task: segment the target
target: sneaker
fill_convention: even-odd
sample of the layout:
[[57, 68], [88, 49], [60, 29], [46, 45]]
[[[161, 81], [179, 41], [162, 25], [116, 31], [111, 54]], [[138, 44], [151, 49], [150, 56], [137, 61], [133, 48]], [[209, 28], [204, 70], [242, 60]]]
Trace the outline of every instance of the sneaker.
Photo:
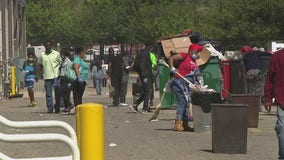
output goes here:
[[72, 115], [76, 114], [76, 107], [74, 107], [70, 110], [69, 114], [74, 114]]
[[120, 103], [119, 105], [123, 107], [127, 107], [129, 105], [125, 103]]
[[65, 108], [59, 113], [61, 114], [65, 114], [63, 115], [67, 114], [70, 114], [70, 109], [66, 108]]
[[31, 102], [33, 108], [34, 107], [36, 106], [36, 102], [34, 101]]

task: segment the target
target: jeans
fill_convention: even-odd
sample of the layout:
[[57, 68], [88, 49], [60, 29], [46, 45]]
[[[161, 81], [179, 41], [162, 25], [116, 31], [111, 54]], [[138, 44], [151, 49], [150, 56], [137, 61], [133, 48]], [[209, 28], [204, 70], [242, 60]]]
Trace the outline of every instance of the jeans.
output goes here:
[[58, 112], [60, 110], [62, 95], [62, 89], [61, 82], [62, 78], [58, 78], [54, 80], [54, 84], [55, 98], [55, 102], [54, 107], [56, 112]]
[[188, 106], [190, 102], [191, 98], [190, 100], [191, 91], [188, 85], [183, 79], [179, 79], [175, 78], [171, 83], [171, 87], [173, 92], [175, 93], [178, 103], [176, 114], [176, 118], [177, 120], [188, 121], [189, 108]]
[[46, 79], [44, 85], [44, 86], [46, 93], [46, 103], [48, 110], [51, 110], [52, 112], [53, 108], [53, 92], [52, 94], [54, 85], [54, 79]]
[[97, 94], [100, 95], [101, 95], [101, 93], [103, 85], [103, 79], [95, 79], [95, 84], [96, 88], [95, 86]]
[[279, 159], [283, 160], [284, 158], [284, 110], [279, 106], [277, 106], [277, 119], [275, 127], [275, 129], [278, 139], [279, 146], [279, 150], [278, 155], [279, 153]]

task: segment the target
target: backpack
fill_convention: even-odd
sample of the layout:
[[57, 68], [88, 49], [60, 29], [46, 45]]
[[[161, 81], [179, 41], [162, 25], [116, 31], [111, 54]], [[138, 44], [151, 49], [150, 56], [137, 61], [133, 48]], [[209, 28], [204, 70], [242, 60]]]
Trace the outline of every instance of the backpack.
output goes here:
[[64, 75], [67, 80], [71, 82], [75, 81], [76, 79], [76, 74], [73, 68], [73, 62], [72, 65], [67, 65], [67, 67]]

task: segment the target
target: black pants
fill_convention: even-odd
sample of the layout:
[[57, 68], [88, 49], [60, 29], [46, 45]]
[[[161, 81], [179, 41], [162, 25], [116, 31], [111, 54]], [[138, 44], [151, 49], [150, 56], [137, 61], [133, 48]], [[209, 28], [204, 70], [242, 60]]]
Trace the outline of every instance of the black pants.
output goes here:
[[85, 82], [83, 83], [79, 83], [78, 81], [74, 81], [76, 82], [73, 82], [73, 95], [74, 105], [76, 106], [80, 104], [82, 104], [82, 99], [85, 89], [86, 84]]
[[125, 103], [126, 101], [127, 88], [128, 88], [129, 75], [128, 74], [124, 74], [126, 75], [123, 75], [123, 78], [121, 84], [120, 97], [119, 101], [122, 103]]
[[111, 79], [111, 84], [114, 88], [113, 103], [114, 106], [118, 106], [119, 104], [119, 102], [121, 90], [122, 83], [121, 85], [122, 78], [122, 74], [121, 76], [112, 76]]
[[61, 82], [61, 92], [64, 104], [64, 106], [66, 109], [70, 109], [71, 107], [70, 99], [70, 95], [72, 90], [72, 83], [69, 82], [64, 79], [62, 79]]
[[149, 109], [148, 105], [149, 107], [149, 100], [150, 98], [152, 85], [151, 78], [148, 78], [148, 82], [146, 83], [143, 82], [143, 80], [141, 80], [142, 86], [143, 91], [142, 92], [141, 96], [137, 98], [136, 103], [135, 105], [137, 106], [142, 102], [144, 101], [143, 106], [143, 110], [147, 110]]

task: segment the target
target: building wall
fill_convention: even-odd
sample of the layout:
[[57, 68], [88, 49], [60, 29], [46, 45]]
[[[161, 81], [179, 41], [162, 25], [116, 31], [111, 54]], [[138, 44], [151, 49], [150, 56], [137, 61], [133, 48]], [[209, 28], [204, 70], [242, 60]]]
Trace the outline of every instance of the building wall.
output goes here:
[[15, 63], [20, 58], [24, 58], [24, 52], [26, 49], [26, 31], [25, 12], [26, 0], [0, 0], [0, 95], [3, 88], [3, 82], [7, 83], [9, 80], [9, 67]]

